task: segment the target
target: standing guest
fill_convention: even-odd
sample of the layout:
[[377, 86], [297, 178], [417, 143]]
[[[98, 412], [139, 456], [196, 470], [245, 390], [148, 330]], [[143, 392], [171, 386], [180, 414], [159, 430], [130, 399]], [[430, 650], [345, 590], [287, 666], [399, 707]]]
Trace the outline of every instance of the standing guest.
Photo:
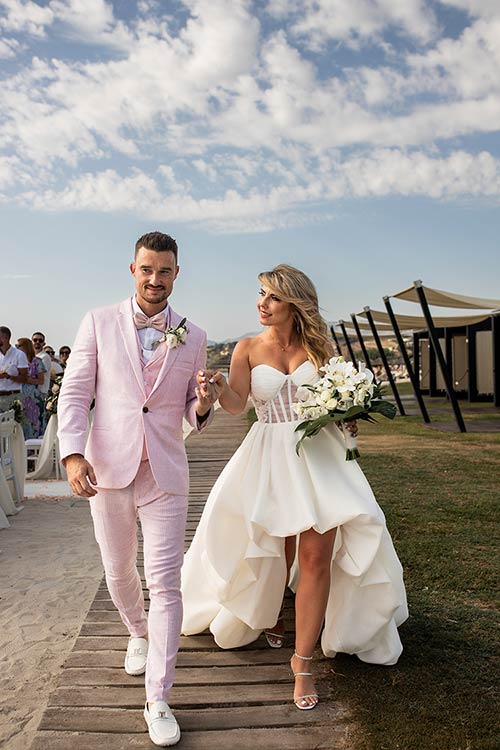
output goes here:
[[71, 352], [71, 350], [69, 346], [63, 345], [65, 346], [60, 347], [59, 352], [59, 363], [63, 370], [65, 369], [67, 364], [68, 358]]
[[[42, 350], [45, 344], [45, 336], [42, 332], [38, 331], [32, 334], [32, 341], [36, 355], [43, 363], [45, 368], [44, 373], [44, 380], [43, 384], [39, 386], [40, 391], [44, 398], [46, 398], [50, 387], [51, 369], [51, 360], [49, 355]], [[44, 433], [46, 425], [46, 413], [44, 412], [42, 419], [41, 434]]]
[[33, 333], [31, 338], [36, 356], [43, 362], [45, 367], [44, 374], [44, 382], [40, 387], [40, 392], [46, 396], [50, 386], [50, 380], [51, 358], [44, 350], [45, 342], [45, 335], [41, 332], [38, 331]]
[[[197, 384], [197, 373], [206, 363], [206, 334], [173, 310], [168, 301], [180, 268], [177, 263], [178, 247], [173, 237], [154, 231], [138, 239], [130, 269], [135, 281], [135, 294], [119, 304], [91, 311], [83, 319], [62, 383], [58, 404], [60, 451], [73, 493], [89, 499], [96, 537], [100, 547], [110, 595], [130, 634], [124, 670], [133, 676], [146, 672], [146, 704], [143, 712], [152, 742], [160, 746], [174, 745], [180, 738], [180, 729], [167, 703], [174, 676], [182, 617], [180, 582], [188, 493], [188, 466], [183, 439], [182, 421], [184, 416], [198, 432], [207, 427], [216, 397], [212, 388], [203, 396]], [[146, 616], [141, 580], [136, 567], [137, 539], [137, 515], [141, 523], [144, 542], [144, 568], [150, 595], [150, 609]], [[95, 395], [95, 416], [87, 441], [87, 422], [90, 405]]]
[[48, 354], [51, 360], [50, 369], [50, 377], [52, 383], [57, 376], [63, 374], [63, 368], [57, 360], [55, 356], [55, 350], [48, 344], [43, 347], [43, 351]]
[[0, 326], [0, 412], [8, 411], [12, 406], [13, 402], [20, 397], [22, 383], [26, 382], [26, 378], [28, 374], [29, 364], [26, 355], [22, 352], [11, 346], [10, 342], [11, 336], [11, 332], [9, 328], [5, 326]]
[[25, 440], [40, 437], [44, 417], [45, 407], [45, 400], [40, 390], [40, 386], [43, 385], [45, 372], [43, 360], [36, 356], [32, 342], [29, 338], [21, 338], [17, 340], [16, 348], [25, 354], [29, 363], [29, 368], [27, 377], [21, 388], [21, 399], [26, 417], [26, 422], [23, 426]]

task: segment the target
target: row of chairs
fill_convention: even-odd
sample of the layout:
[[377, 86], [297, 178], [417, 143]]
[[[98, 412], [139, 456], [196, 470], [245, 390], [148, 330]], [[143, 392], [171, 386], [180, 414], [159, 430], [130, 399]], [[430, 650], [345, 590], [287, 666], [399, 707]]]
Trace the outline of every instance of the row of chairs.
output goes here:
[[[21, 473], [20, 468], [16, 466], [15, 460], [14, 439], [14, 435], [16, 427], [15, 414], [13, 409], [5, 412], [0, 412], [0, 471], [2, 475], [2, 480], [1, 485], [4, 490], [10, 492], [10, 500], [19, 502], [22, 497], [23, 493], [20, 483], [19, 477]], [[13, 493], [9, 485], [13, 486]]]

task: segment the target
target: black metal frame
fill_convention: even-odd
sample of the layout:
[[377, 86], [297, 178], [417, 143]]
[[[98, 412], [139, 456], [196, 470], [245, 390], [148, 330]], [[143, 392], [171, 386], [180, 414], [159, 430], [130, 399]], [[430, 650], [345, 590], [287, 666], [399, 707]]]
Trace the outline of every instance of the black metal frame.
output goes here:
[[398, 344], [401, 353], [407, 370], [422, 417], [426, 423], [430, 423], [430, 418], [421, 393], [418, 380], [413, 369], [411, 361], [409, 356], [395, 315], [393, 311], [389, 296], [384, 296], [383, 300], [393, 328]]
[[342, 332], [351, 360], [356, 368], [357, 366], [357, 360], [349, 337], [346, 330], [345, 324], [343, 320], [339, 320], [338, 323], [342, 331]]
[[343, 356], [342, 353], [341, 347], [338, 340], [334, 327], [333, 323], [330, 327], [330, 331], [333, 339], [337, 348], [339, 356]]
[[387, 376], [388, 380], [401, 416], [405, 416], [405, 410], [398, 391], [384, 350], [369, 307], [363, 307], [369, 324]]
[[365, 359], [365, 363], [367, 368], [373, 372], [374, 376], [374, 383], [377, 384], [377, 382], [367, 349], [366, 348], [362, 333], [357, 320], [356, 315], [352, 312], [351, 318], [363, 355]]
[[433, 350], [437, 360], [445, 384], [446, 392], [451, 403], [457, 424], [460, 432], [467, 432], [466, 428], [455, 391], [453, 385], [452, 378], [440, 345], [438, 334], [426, 298], [422, 282], [418, 279], [414, 284], [426, 322]]

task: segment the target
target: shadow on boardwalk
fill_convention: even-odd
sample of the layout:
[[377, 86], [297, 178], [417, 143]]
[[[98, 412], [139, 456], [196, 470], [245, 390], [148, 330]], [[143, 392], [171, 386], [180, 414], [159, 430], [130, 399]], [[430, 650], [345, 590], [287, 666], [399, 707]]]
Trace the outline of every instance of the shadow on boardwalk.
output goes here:
[[[227, 651], [219, 650], [209, 632], [196, 636], [182, 637], [175, 682], [169, 699], [183, 730], [179, 750], [303, 750], [354, 747], [348, 741], [353, 729], [345, 708], [337, 703], [322, 702], [314, 711], [298, 711], [291, 701], [293, 687], [289, 665], [292, 648], [270, 649], [262, 638], [242, 649]], [[31, 748], [37, 750], [119, 750], [154, 747], [149, 738], [142, 714], [144, 702], [144, 678], [128, 676], [122, 668], [128, 637], [102, 580], [72, 651], [63, 667], [57, 687], [52, 695]], [[191, 476], [189, 513], [186, 534], [186, 549], [193, 536], [208, 493], [225, 464], [241, 441], [247, 429], [246, 417], [233, 418], [218, 410], [213, 426], [203, 435], [188, 438], [187, 445]], [[285, 611], [290, 646], [293, 638], [293, 601], [290, 597]], [[137, 562], [142, 573], [142, 559]]]

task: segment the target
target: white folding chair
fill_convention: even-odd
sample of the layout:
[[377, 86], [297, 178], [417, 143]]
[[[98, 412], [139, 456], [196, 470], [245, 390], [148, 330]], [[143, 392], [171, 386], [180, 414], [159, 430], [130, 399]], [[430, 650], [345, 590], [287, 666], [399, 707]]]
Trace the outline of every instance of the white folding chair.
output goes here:
[[27, 457], [27, 469], [28, 473], [35, 470], [42, 443], [42, 438], [30, 438], [25, 441]]
[[20, 497], [21, 493], [15, 469], [13, 456], [14, 452], [13, 448], [14, 432], [16, 425], [14, 409], [4, 412], [0, 412], [0, 464], [5, 478], [7, 482], [12, 481], [14, 485], [16, 497]]

